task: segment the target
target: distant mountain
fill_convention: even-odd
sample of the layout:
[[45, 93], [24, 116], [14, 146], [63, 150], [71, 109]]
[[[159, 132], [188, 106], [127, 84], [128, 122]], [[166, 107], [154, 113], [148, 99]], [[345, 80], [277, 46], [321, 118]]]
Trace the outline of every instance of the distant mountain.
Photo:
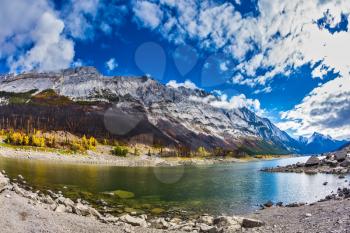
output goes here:
[[337, 150], [348, 143], [348, 141], [342, 140], [336, 140], [329, 136], [330, 135], [325, 135], [315, 132], [313, 135], [308, 138], [302, 137], [299, 138], [301, 152], [307, 154], [312, 154], [329, 152]]
[[274, 154], [289, 153], [317, 152], [331, 150], [339, 144], [331, 139], [317, 136], [307, 142], [291, 138], [286, 132], [282, 131], [267, 119], [258, 116], [247, 108], [222, 109], [214, 106], [207, 100], [218, 101], [220, 99], [202, 90], [180, 87], [176, 88], [164, 85], [148, 77], [106, 77], [102, 75], [93, 67], [81, 67], [51, 72], [32, 72], [16, 75], [12, 74], [0, 76], [0, 128], [28, 129], [33, 128], [48, 130], [65, 130], [77, 134], [88, 134], [103, 138], [113, 138], [129, 142], [138, 142], [156, 145], [177, 147], [185, 151], [194, 150], [201, 146], [211, 150], [222, 150], [237, 154], [261, 154], [270, 153]]

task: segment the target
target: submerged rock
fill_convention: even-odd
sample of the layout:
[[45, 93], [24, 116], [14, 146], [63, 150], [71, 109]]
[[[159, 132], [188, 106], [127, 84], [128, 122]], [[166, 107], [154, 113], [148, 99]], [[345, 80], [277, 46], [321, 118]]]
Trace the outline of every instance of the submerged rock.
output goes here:
[[165, 212], [165, 210], [161, 208], [153, 208], [151, 211], [152, 214], [157, 215], [161, 214]]
[[122, 199], [130, 199], [135, 197], [135, 194], [131, 192], [123, 190], [117, 190], [113, 192], [115, 196], [116, 196]]

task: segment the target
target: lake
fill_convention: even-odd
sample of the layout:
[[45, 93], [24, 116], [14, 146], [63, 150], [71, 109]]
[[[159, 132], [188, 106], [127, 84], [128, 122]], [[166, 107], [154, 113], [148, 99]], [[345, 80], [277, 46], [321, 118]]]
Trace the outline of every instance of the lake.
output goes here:
[[[73, 199], [84, 198], [97, 207], [97, 200], [102, 199], [108, 202], [111, 207], [109, 211], [114, 215], [136, 210], [142, 212], [149, 213], [151, 209], [158, 208], [164, 209], [169, 213], [180, 211], [193, 215], [202, 213], [217, 214], [243, 214], [258, 209], [259, 205], [268, 201], [288, 203], [297, 202], [314, 202], [337, 190], [337, 188], [346, 184], [344, 180], [332, 175], [321, 174], [313, 175], [286, 173], [270, 173], [260, 172], [261, 168], [307, 161], [307, 157], [294, 158], [254, 162], [225, 164], [208, 166], [183, 167], [143, 168], [134, 168], [91, 165], [77, 165], [5, 158], [0, 158], [0, 170], [5, 170], [10, 177], [15, 178], [19, 174], [24, 176], [28, 184], [39, 190], [50, 189], [54, 191], [62, 191], [65, 195]], [[106, 193], [116, 190], [122, 190], [134, 193], [135, 197], [128, 199], [123, 199], [112, 196]], [[327, 186], [322, 185], [325, 181], [329, 182]]]

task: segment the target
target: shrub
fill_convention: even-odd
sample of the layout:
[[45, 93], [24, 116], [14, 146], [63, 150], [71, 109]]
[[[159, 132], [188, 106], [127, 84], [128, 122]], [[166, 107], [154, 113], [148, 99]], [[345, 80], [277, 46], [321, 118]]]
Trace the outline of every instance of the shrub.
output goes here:
[[128, 153], [129, 152], [127, 148], [125, 147], [119, 146], [115, 146], [112, 151], [112, 154], [117, 156], [126, 157], [126, 156]]
[[70, 143], [70, 149], [73, 151], [78, 152], [76, 151], [84, 152], [86, 150], [84, 146], [82, 145], [83, 144], [77, 141], [72, 141], [74, 142]]
[[209, 154], [205, 148], [203, 147], [198, 147], [197, 150], [197, 154], [202, 157], [208, 156]]
[[88, 149], [92, 150], [96, 148], [97, 144], [97, 140], [93, 137], [90, 137], [89, 142], [89, 148]]
[[45, 138], [47, 146], [53, 148], [57, 147], [56, 146], [56, 138], [53, 136], [49, 136]]

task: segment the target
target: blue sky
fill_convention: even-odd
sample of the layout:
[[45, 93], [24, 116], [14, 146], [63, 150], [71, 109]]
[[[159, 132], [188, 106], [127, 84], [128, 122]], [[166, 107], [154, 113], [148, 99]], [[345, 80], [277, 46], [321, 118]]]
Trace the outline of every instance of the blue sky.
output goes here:
[[317, 131], [338, 138], [350, 138], [350, 123], [347, 115], [350, 111], [350, 94], [349, 76], [350, 52], [348, 22], [350, 7], [346, 0], [340, 0], [336, 4], [331, 1], [319, 0], [302, 1], [236, 0], [229, 1], [219, 0], [198, 1], [190, 0], [149, 0], [115, 1], [95, 0], [75, 1], [71, 0], [37, 1], [4, 0], [0, 15], [0, 72], [21, 72], [33, 69], [42, 70], [51, 70], [83, 65], [95, 66], [105, 75], [126, 75], [130, 76], [149, 75], [165, 84], [172, 80], [179, 85], [184, 85], [186, 80], [209, 92], [214, 92], [230, 105], [237, 106], [236, 101], [240, 101], [255, 112], [270, 119], [280, 127], [295, 136], [301, 135], [308, 136]]

